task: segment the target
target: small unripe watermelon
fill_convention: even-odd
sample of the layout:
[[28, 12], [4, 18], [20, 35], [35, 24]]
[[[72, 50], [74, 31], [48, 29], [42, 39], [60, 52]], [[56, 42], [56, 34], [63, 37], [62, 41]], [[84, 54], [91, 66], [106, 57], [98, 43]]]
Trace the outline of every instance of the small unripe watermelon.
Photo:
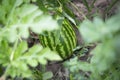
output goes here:
[[61, 58], [65, 59], [69, 57], [73, 54], [73, 50], [76, 46], [77, 42], [76, 35], [72, 25], [67, 19], [64, 19], [62, 23], [62, 25], [59, 30], [50, 31], [46, 31], [42, 34], [39, 35], [39, 38], [41, 43], [43, 47], [48, 47], [52, 50], [57, 52], [61, 57]]

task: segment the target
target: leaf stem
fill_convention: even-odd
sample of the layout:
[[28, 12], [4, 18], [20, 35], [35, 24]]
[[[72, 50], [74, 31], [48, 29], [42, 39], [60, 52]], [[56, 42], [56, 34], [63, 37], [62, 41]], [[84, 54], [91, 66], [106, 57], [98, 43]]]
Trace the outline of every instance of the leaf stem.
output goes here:
[[10, 63], [6, 68], [6, 70], [5, 70], [3, 75], [0, 77], [0, 80], [6, 80], [7, 72], [10, 67]]
[[13, 47], [13, 51], [11, 53], [10, 57], [10, 61], [13, 61], [16, 48], [17, 48], [18, 40], [18, 38], [15, 42], [14, 46]]

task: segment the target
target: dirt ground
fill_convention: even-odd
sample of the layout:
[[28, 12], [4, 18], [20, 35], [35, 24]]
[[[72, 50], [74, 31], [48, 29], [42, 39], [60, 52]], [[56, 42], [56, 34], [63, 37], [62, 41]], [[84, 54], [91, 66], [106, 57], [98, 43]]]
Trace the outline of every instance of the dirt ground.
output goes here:
[[[78, 12], [79, 11], [74, 10], [74, 11], [76, 15], [79, 20], [83, 20], [83, 15], [81, 15], [84, 14], [84, 15], [88, 15], [88, 16], [98, 13], [96, 14], [100, 16], [104, 19], [107, 18], [115, 14], [116, 12], [117, 14], [117, 9], [118, 5], [120, 2], [119, 0], [109, 11], [107, 11], [109, 12], [105, 14], [106, 11], [108, 7], [109, 7], [113, 0], [96, 0], [96, 2], [92, 5], [94, 6], [89, 13], [89, 11], [88, 11], [86, 7], [82, 2], [82, 0], [73, 0], [73, 2], [78, 8], [82, 14], [81, 13], [80, 15]], [[92, 2], [95, 0], [87, 0], [87, 1], [90, 7], [92, 4]], [[90, 17], [92, 18], [93, 16]]]

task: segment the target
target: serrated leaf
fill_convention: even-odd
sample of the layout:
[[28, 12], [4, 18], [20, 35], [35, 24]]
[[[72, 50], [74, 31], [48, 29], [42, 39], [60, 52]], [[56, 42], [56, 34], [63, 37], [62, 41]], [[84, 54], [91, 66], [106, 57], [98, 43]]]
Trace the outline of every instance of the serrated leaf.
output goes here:
[[37, 60], [33, 59], [28, 59], [27, 62], [30, 66], [35, 67], [39, 64], [38, 63]]
[[21, 74], [25, 77], [27, 77], [31, 75], [29, 69], [27, 65], [24, 61], [16, 60], [17, 61], [12, 61], [11, 66], [8, 68], [11, 68], [7, 71], [7, 75], [8, 74], [12, 75], [10, 76], [14, 78], [16, 76], [20, 76]]
[[50, 31], [56, 29], [58, 29], [58, 25], [57, 21], [52, 18], [52, 17], [48, 15], [44, 15], [39, 18], [35, 20], [33, 24], [32, 23], [30, 28], [36, 33], [41, 33], [43, 31], [47, 31], [45, 30]]
[[57, 53], [52, 51], [48, 48], [44, 48], [46, 49], [43, 49], [40, 53], [39, 59], [38, 59], [41, 64], [46, 64], [47, 62], [47, 60], [54, 61], [52, 60], [59, 61], [63, 59], [57, 54]]
[[42, 50], [44, 48], [40, 45], [34, 45], [34, 46], [30, 48], [28, 52], [27, 53], [26, 52], [24, 56], [28, 56], [36, 54]]
[[27, 46], [27, 42], [26, 41], [22, 41], [21, 44], [20, 42], [16, 50], [16, 51], [20, 53], [18, 54], [21, 54], [25, 52], [28, 48]]
[[[29, 14], [22, 18], [21, 22], [22, 24], [26, 24], [26, 23], [31, 25], [28, 26], [30, 26], [36, 22], [33, 21], [36, 21], [34, 20], [40, 16], [42, 16], [42, 11], [40, 10], [35, 10], [35, 11]], [[40, 22], [40, 19], [39, 20]]]
[[32, 4], [26, 4], [22, 5], [22, 6], [19, 11], [20, 11], [19, 15], [20, 17], [24, 17], [30, 14], [36, 10], [38, 9], [38, 7]]
[[[6, 34], [9, 36], [6, 36], [10, 42], [14, 42], [18, 37], [27, 38], [29, 37], [29, 27], [33, 32], [41, 34], [39, 33], [41, 33], [45, 30], [49, 31], [50, 30], [58, 29], [58, 26], [57, 21], [52, 18], [52, 16], [48, 15], [41, 14], [43, 13], [39, 8], [38, 10], [38, 6], [35, 6], [37, 5], [26, 3], [28, 4], [23, 3], [23, 1], [21, 0], [22, 1], [17, 0], [16, 3], [12, 1], [13, 2], [7, 2], [5, 1], [3, 8], [3, 10], [2, 8], [0, 11], [5, 12], [1, 15], [2, 17], [2, 19], [1, 20], [3, 24], [5, 22], [2, 20], [6, 20], [5, 23], [6, 24], [8, 24], [4, 26], [7, 27], [10, 29]], [[17, 7], [14, 6], [14, 10], [11, 11], [9, 10], [13, 8], [13, 6], [9, 7], [10, 6], [9, 3], [15, 4]], [[8, 15], [6, 14], [11, 14], [6, 17], [5, 15]], [[5, 11], [7, 9], [8, 7], [8, 11]], [[6, 6], [5, 2], [6, 3], [8, 4]], [[5, 8], [5, 10], [4, 9]]]

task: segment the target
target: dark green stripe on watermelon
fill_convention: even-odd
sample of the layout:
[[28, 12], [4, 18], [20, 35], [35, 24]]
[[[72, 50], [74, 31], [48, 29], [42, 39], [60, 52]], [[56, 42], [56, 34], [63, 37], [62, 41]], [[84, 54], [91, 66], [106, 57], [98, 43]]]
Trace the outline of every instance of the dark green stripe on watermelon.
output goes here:
[[63, 53], [63, 49], [62, 51], [63, 47], [62, 44], [58, 44], [56, 47], [56, 50], [62, 59], [64, 59], [65, 58]]
[[70, 34], [66, 33], [69, 32], [64, 28], [67, 26], [63, 26], [62, 30], [63, 29], [62, 31], [64, 35], [63, 34], [64, 38], [64, 42], [63, 45], [65, 50], [64, 51], [66, 52], [66, 56], [69, 56], [69, 54], [72, 50], [70, 49], [72, 49], [70, 40], [70, 36], [71, 38]]
[[46, 32], [47, 36], [46, 37], [47, 43], [46, 47], [47, 45], [52, 51], [53, 49], [53, 44], [52, 46], [53, 37], [50, 36], [51, 33], [50, 32]]
[[39, 36], [40, 42], [44, 48], [45, 46], [46, 48], [44, 37], [42, 34]]
[[63, 45], [63, 51], [62, 49], [64, 56], [64, 57], [68, 56], [69, 50], [68, 51], [69, 46], [67, 40], [69, 39], [66, 37], [65, 30], [64, 32], [62, 27], [61, 35], [61, 39], [62, 37], [63, 41], [61, 41], [62, 47]]
[[[49, 36], [52, 38], [51, 44], [53, 45], [53, 50], [56, 50], [55, 45], [56, 47], [55, 35], [52, 31], [51, 34]], [[52, 36], [53, 37], [51, 37], [51, 36]]]
[[69, 27], [69, 30], [72, 35], [73, 36], [71, 40], [73, 41], [73, 46], [76, 46], [76, 42], [77, 38], [76, 40], [76, 35], [71, 23], [67, 20], [64, 22], [66, 25], [68, 29]]

